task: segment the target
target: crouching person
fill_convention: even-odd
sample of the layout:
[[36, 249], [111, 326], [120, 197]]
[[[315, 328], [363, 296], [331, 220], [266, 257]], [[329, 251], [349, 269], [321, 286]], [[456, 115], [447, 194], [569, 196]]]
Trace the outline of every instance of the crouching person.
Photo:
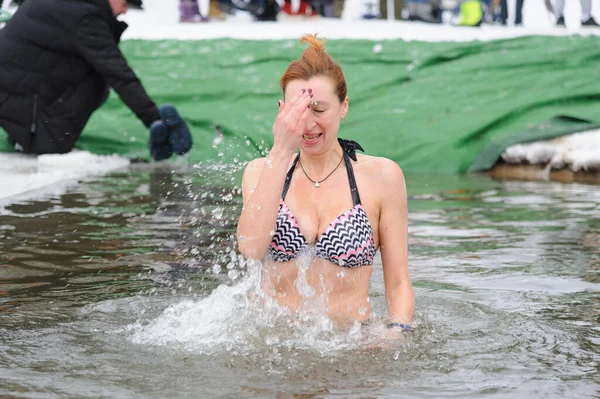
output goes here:
[[183, 154], [191, 149], [192, 140], [189, 129], [172, 105], [163, 106], [160, 110], [150, 98], [118, 47], [121, 35], [128, 25], [115, 18], [130, 8], [142, 9], [142, 0], [46, 0], [42, 1], [25, 1], [0, 33], [0, 126], [5, 130], [17, 149], [31, 154], [66, 153], [71, 151], [93, 112], [103, 104], [112, 88], [150, 131], [150, 153], [155, 160], [164, 160], [174, 153]]

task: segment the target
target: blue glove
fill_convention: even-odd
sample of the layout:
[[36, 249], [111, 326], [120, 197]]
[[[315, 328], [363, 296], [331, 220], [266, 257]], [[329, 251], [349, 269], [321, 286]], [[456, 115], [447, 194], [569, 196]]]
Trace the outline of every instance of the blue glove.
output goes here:
[[159, 112], [162, 120], [168, 129], [168, 141], [173, 152], [178, 155], [182, 155], [188, 152], [192, 147], [193, 143], [190, 131], [185, 121], [180, 116], [175, 108], [172, 104], [167, 104], [160, 107]]
[[161, 120], [156, 120], [158, 121], [153, 122], [150, 128], [150, 142], [149, 142], [151, 157], [156, 161], [160, 161], [168, 159], [172, 155], [172, 151], [171, 147], [169, 143], [169, 131], [165, 123]]

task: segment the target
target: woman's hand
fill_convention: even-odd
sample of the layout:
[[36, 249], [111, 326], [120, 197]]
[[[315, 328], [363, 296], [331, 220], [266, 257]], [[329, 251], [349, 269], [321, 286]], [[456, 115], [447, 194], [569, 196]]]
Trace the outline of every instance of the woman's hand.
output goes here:
[[303, 90], [298, 93], [287, 103], [279, 100], [279, 111], [273, 127], [274, 141], [273, 149], [286, 153], [293, 154], [299, 147], [301, 143], [310, 109], [309, 105], [313, 95], [311, 89]]

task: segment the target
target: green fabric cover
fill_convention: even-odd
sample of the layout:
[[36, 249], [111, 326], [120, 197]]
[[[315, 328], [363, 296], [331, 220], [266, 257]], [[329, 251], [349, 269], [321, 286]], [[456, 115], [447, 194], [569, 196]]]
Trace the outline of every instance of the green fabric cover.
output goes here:
[[[600, 38], [593, 36], [546, 37], [534, 36], [486, 42], [408, 42], [400, 40], [382, 41], [382, 51], [374, 51], [376, 42], [364, 40], [328, 40], [327, 50], [343, 67], [349, 88], [350, 108], [347, 120], [341, 124], [340, 136], [359, 141], [369, 154], [394, 159], [406, 172], [455, 174], [484, 170], [494, 165], [503, 149], [518, 142], [546, 139], [595, 127], [600, 123], [600, 82], [597, 72], [600, 61]], [[192, 129], [195, 145], [187, 157], [190, 162], [221, 159], [230, 162], [244, 162], [272, 144], [272, 127], [281, 93], [277, 82], [291, 60], [299, 57], [303, 48], [297, 40], [257, 41], [220, 39], [193, 41], [152, 41], [134, 40], [122, 42], [122, 49], [152, 97], [159, 105], [168, 102], [175, 104]], [[146, 129], [113, 93], [105, 105], [94, 114], [78, 143], [78, 148], [101, 154], [119, 153], [129, 157], [149, 158]], [[224, 136], [221, 144], [213, 146], [216, 125], [220, 126]], [[0, 150], [10, 151], [12, 147], [0, 139]]]

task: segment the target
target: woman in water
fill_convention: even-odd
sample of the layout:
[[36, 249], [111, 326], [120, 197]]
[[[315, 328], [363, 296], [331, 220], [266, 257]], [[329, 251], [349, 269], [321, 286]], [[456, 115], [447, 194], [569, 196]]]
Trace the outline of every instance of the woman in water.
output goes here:
[[407, 266], [407, 198], [403, 173], [396, 163], [388, 159], [357, 154], [362, 148], [356, 142], [337, 138], [340, 121], [346, 117], [349, 107], [345, 78], [340, 67], [325, 50], [323, 42], [314, 35], [305, 35], [300, 42], [310, 44], [300, 58], [292, 62], [280, 80], [284, 98], [279, 104], [278, 113], [273, 127], [274, 143], [267, 156], [250, 162], [244, 173], [242, 185], [244, 203], [237, 229], [239, 251], [248, 258], [264, 259], [263, 287], [266, 293], [281, 305], [297, 312], [315, 305], [308, 298], [319, 298], [330, 318], [340, 323], [368, 321], [370, 315], [369, 284], [374, 256], [377, 250], [381, 251], [388, 313], [387, 327], [396, 331], [411, 330], [414, 310], [414, 295]]

